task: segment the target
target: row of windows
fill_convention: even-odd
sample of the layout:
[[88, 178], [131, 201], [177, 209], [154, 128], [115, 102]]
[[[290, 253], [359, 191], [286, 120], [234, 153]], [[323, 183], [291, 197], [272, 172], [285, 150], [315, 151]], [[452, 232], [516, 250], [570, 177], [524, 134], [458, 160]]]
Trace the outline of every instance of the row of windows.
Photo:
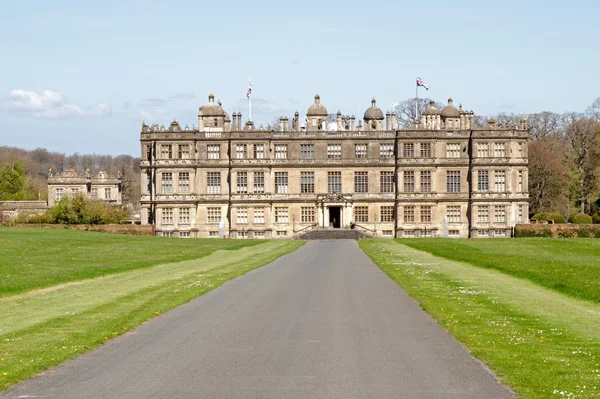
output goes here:
[[[65, 189], [61, 188], [55, 188], [55, 200], [60, 201], [66, 193]], [[98, 192], [98, 187], [92, 187], [90, 191], [90, 198], [95, 199], [99, 199]], [[111, 200], [112, 188], [104, 188], [104, 200]], [[77, 188], [73, 188], [69, 190], [71, 195], [78, 195], [81, 191]]]
[[[420, 143], [400, 143], [399, 156], [403, 158], [432, 158], [432, 143], [428, 142]], [[160, 149], [160, 159], [189, 159], [191, 152], [190, 144], [161, 144]], [[477, 158], [495, 157], [500, 158], [507, 156], [507, 147], [505, 142], [483, 142], [477, 144]], [[235, 159], [265, 159], [265, 144], [235, 144]], [[327, 159], [342, 159], [342, 143], [327, 144]], [[379, 143], [379, 158], [384, 159], [394, 157], [394, 143]], [[446, 143], [446, 158], [461, 158], [461, 143]], [[300, 144], [300, 159], [315, 159], [315, 149], [314, 144]], [[221, 159], [221, 144], [209, 144], [207, 148], [207, 159]], [[275, 159], [288, 159], [288, 144], [276, 144], [274, 148]], [[354, 144], [354, 158], [360, 159], [368, 157], [368, 144]], [[151, 147], [146, 145], [146, 159], [150, 159]], [[519, 152], [522, 156], [523, 144], [519, 142]]]
[[[315, 171], [302, 171], [300, 175], [300, 193], [305, 194], [315, 193]], [[356, 171], [354, 175], [354, 193], [369, 193], [369, 182], [368, 171]], [[380, 171], [379, 188], [381, 193], [394, 193], [394, 171]], [[289, 172], [275, 172], [274, 190], [275, 194], [287, 194], [289, 190]], [[221, 172], [207, 172], [207, 194], [221, 194]], [[340, 171], [329, 171], [328, 176], [328, 193], [342, 193], [342, 177]], [[447, 192], [460, 192], [461, 184], [461, 171], [447, 171]], [[249, 193], [248, 172], [236, 172], [236, 193], [241, 194]], [[173, 173], [164, 171], [161, 175], [161, 194], [173, 194]], [[403, 186], [404, 192], [412, 193], [416, 191], [415, 184], [415, 171], [403, 171]], [[259, 194], [265, 192], [265, 179], [264, 172], [253, 172], [253, 193]], [[426, 193], [431, 192], [432, 184], [432, 176], [431, 171], [420, 171], [420, 192]], [[178, 194], [188, 194], [190, 189], [188, 172], [179, 172]], [[148, 182], [152, 184], [149, 177]]]
[[[494, 183], [493, 187], [495, 192], [505, 192], [507, 185], [507, 172], [503, 170], [493, 170]], [[477, 173], [477, 191], [482, 192], [486, 192], [490, 191], [490, 171], [486, 170], [478, 170]], [[523, 192], [523, 171], [518, 171], [517, 178], [517, 192]]]
[[[477, 222], [482, 223], [506, 223], [507, 205], [498, 205], [490, 206], [480, 204], [477, 208]], [[401, 220], [405, 223], [430, 223], [432, 219], [432, 205], [424, 206], [403, 206]], [[255, 208], [244, 208], [236, 208], [236, 224], [248, 224], [251, 216], [254, 224], [265, 224], [265, 209], [261, 207]], [[174, 209], [177, 209], [179, 224], [190, 224], [191, 208], [170, 208], [164, 207], [162, 211], [162, 225], [174, 224]], [[317, 208], [313, 206], [300, 208], [300, 223], [316, 223]], [[371, 222], [369, 215], [369, 206], [355, 206], [354, 211], [354, 222], [359, 223], [367, 223]], [[449, 223], [461, 223], [461, 206], [446, 206], [446, 218]], [[394, 206], [380, 206], [380, 216], [378, 221], [382, 223], [389, 223], [394, 222]], [[218, 224], [221, 220], [222, 207], [207, 207], [207, 224]], [[289, 207], [275, 207], [274, 211], [275, 223], [289, 223]], [[525, 205], [519, 205], [517, 219], [519, 223], [525, 221]]]

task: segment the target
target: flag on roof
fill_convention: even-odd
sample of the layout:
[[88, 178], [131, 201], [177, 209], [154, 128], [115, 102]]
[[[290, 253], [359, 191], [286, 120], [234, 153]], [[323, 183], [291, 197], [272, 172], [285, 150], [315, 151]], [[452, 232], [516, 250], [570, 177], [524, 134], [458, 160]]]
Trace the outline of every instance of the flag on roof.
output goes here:
[[423, 87], [427, 90], [429, 90], [429, 88], [423, 81], [420, 77], [417, 77], [416, 80], [417, 87]]
[[250, 99], [252, 92], [252, 86], [251, 81], [249, 81], [248, 86], [247, 95], [247, 99]]

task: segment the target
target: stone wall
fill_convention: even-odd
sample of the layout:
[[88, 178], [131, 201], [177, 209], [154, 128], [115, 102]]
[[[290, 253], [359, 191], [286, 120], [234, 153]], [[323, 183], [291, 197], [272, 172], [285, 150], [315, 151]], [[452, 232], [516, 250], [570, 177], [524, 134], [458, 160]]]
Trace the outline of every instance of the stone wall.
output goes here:
[[12, 224], [11, 227], [25, 227], [48, 228], [58, 228], [82, 231], [92, 231], [109, 233], [114, 234], [123, 234], [145, 236], [154, 236], [155, 234], [154, 226], [150, 225], [119, 224], [95, 225], [76, 225], [54, 224]]
[[517, 224], [515, 227], [515, 237], [541, 237], [564, 238], [591, 237], [600, 238], [600, 225], [586, 224]]

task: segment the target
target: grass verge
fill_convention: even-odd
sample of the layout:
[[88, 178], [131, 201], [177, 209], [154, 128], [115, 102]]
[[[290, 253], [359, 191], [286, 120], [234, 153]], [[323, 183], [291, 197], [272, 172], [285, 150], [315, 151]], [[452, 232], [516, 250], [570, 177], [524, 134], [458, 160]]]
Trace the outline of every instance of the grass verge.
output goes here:
[[569, 297], [538, 285], [497, 271], [437, 257], [392, 241], [378, 240], [361, 240], [360, 246], [374, 262], [420, 304], [422, 308], [471, 351], [472, 355], [485, 363], [522, 398], [555, 398], [559, 397], [580, 398], [600, 397], [600, 307], [594, 303]]
[[265, 240], [226, 240], [210, 239], [192, 240], [120, 235], [91, 232], [54, 229], [22, 228], [2, 227], [0, 231], [0, 298], [32, 290], [69, 282], [94, 278], [100, 276], [161, 264], [201, 258], [221, 249], [229, 249], [233, 250], [262, 243]]
[[269, 241], [262, 244], [233, 251], [218, 251], [201, 259], [135, 270], [61, 286], [57, 289], [40, 290], [0, 299], [0, 391], [56, 365], [97, 347], [113, 337], [123, 334], [143, 322], [214, 289], [229, 280], [271, 262], [281, 256], [293, 251], [302, 245], [302, 241]]
[[521, 278], [527, 279], [543, 286], [574, 297], [600, 303], [600, 240], [582, 238], [572, 239], [520, 238], [511, 240], [484, 239], [468, 240], [440, 239], [433, 240], [401, 239], [402, 244], [448, 259], [468, 263], [475, 266], [493, 269]]

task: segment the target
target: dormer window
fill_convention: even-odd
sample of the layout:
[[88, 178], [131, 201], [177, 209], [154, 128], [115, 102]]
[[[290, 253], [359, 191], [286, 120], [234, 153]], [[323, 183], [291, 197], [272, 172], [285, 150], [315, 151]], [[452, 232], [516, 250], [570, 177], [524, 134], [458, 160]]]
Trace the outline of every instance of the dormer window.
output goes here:
[[218, 126], [218, 122], [216, 118], [214, 118], [213, 121], [214, 127], [217, 127]]

